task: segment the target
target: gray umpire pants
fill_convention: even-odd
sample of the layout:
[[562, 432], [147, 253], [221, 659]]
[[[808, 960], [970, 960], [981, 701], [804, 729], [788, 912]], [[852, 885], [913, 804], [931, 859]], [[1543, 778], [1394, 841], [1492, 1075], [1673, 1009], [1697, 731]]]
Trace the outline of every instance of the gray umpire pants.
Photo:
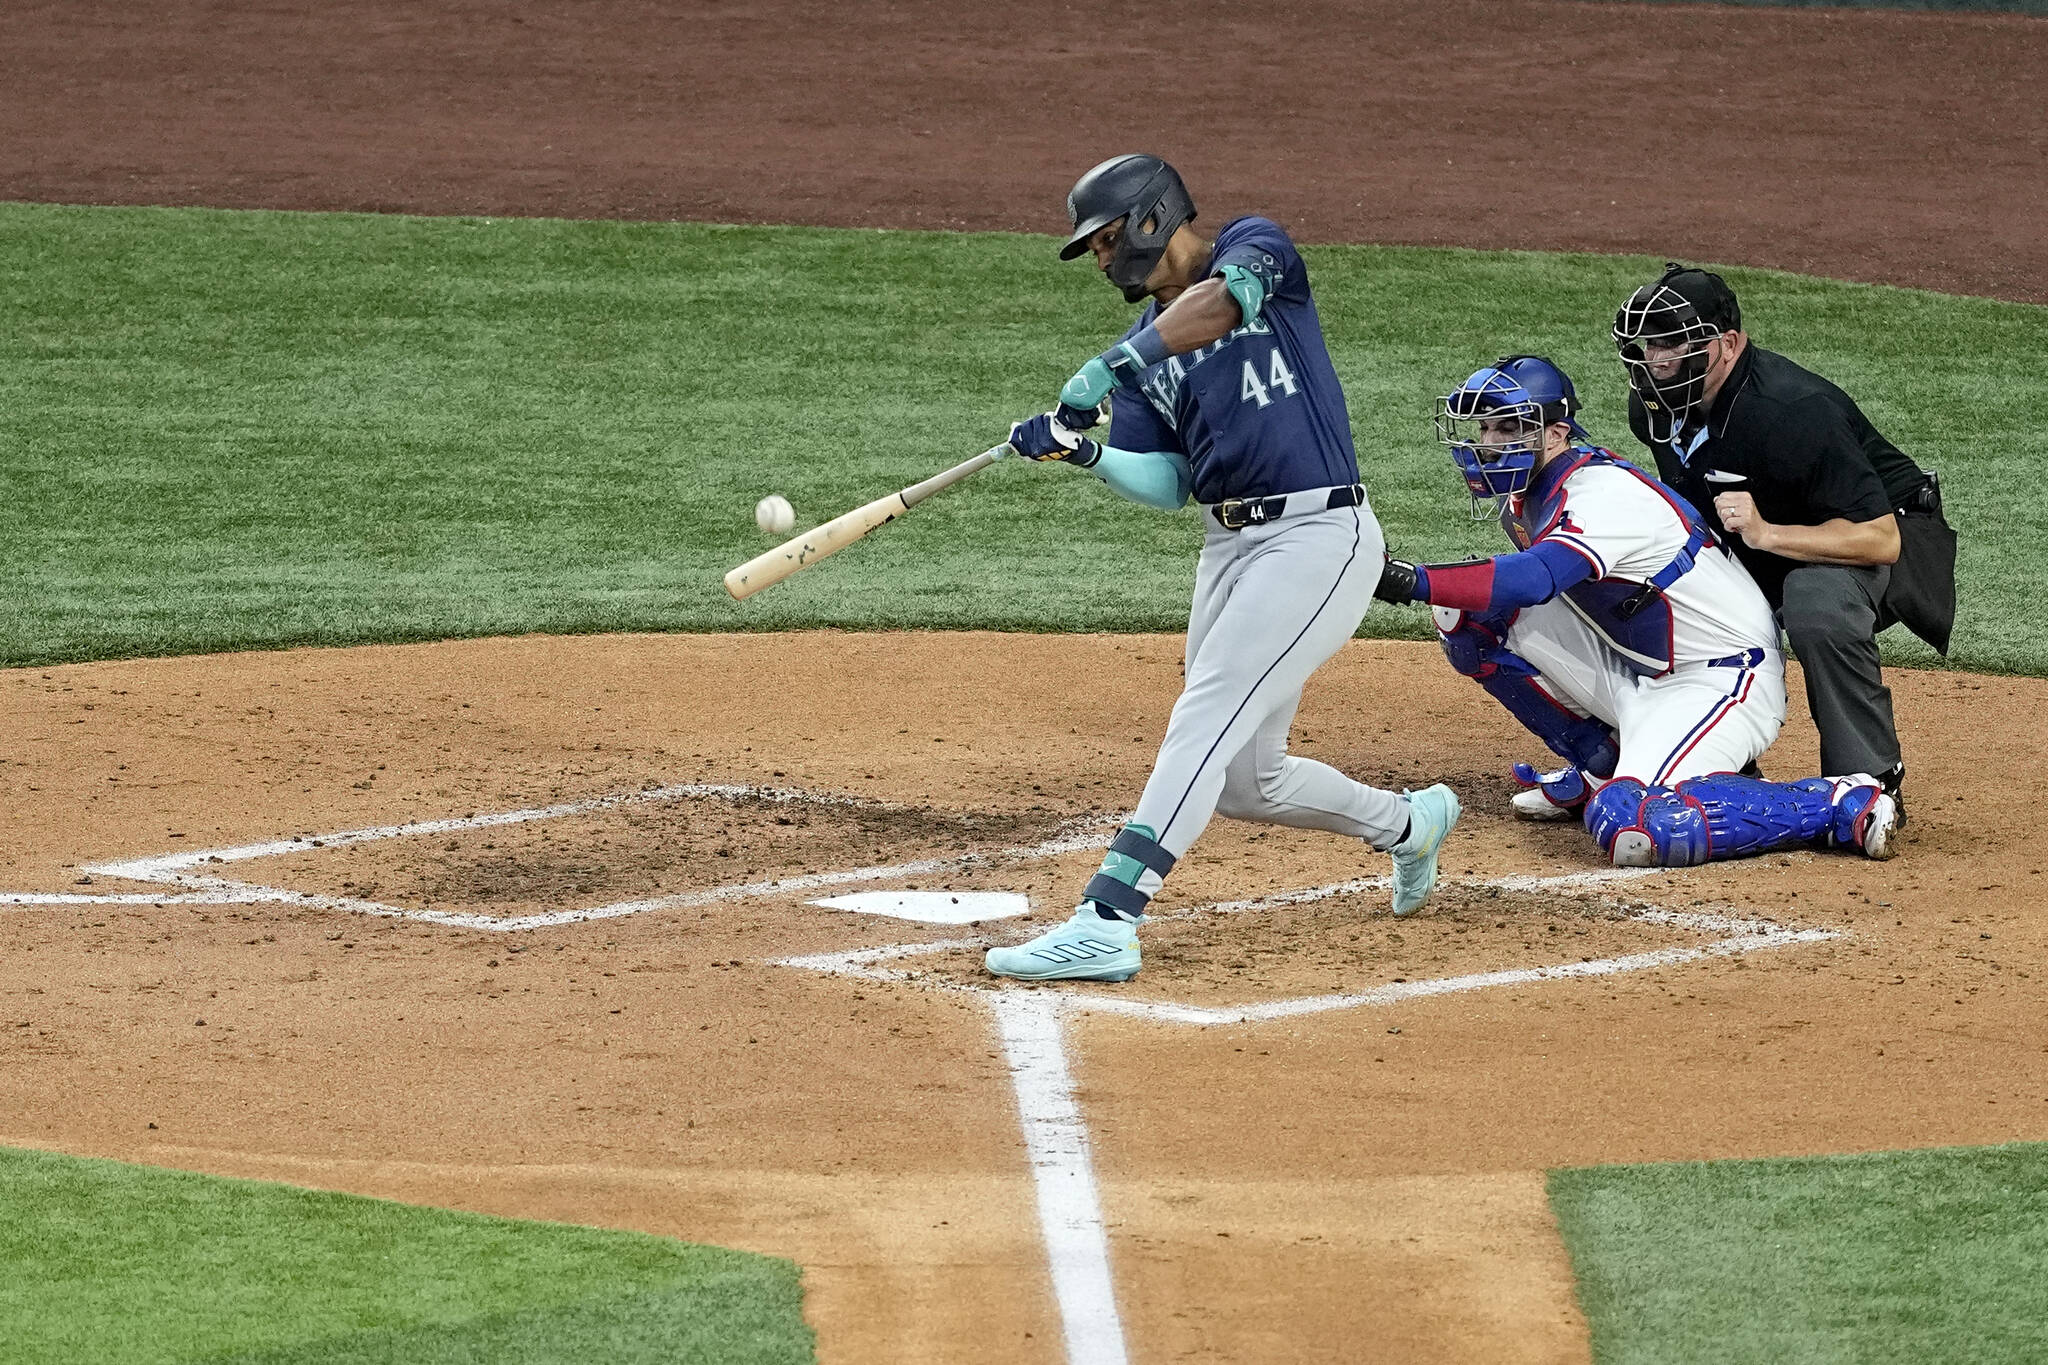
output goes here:
[[1885, 774], [1902, 761], [1890, 690], [1882, 680], [1876, 634], [1893, 622], [1883, 604], [1894, 566], [1809, 565], [1793, 570], [1785, 579], [1780, 619], [1792, 649], [1804, 669], [1809, 706], [1820, 737], [1820, 768], [1824, 775]]

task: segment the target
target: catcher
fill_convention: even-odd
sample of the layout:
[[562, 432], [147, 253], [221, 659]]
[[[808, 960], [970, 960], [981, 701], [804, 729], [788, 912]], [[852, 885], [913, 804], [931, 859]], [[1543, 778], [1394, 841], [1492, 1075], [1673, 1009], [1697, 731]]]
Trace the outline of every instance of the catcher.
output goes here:
[[1468, 564], [1415, 565], [1390, 558], [1376, 595], [1389, 602], [1430, 602], [1446, 656], [1567, 763], [1548, 773], [1517, 763], [1516, 814], [1531, 819], [1581, 818], [1618, 866], [1684, 866], [1811, 843], [1855, 849], [1878, 860], [1891, 856], [1897, 809], [1876, 778], [1863, 774], [1777, 784], [1741, 774], [1775, 739], [1786, 712], [1784, 668], [1770, 607], [1748, 572], [1672, 490], [1593, 442], [1577, 420], [1578, 398], [1570, 378], [1545, 357], [1514, 354], [1481, 369], [1436, 404], [1436, 431], [1465, 480], [1477, 518], [1495, 514], [1517, 550]]

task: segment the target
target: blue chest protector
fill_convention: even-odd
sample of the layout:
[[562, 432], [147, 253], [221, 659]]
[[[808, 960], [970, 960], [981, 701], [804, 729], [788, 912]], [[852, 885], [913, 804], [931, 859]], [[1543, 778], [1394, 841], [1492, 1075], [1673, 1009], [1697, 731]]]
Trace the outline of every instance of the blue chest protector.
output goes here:
[[1578, 452], [1556, 477], [1539, 479], [1546, 491], [1524, 499], [1521, 511], [1503, 509], [1502, 525], [1518, 548], [1526, 549], [1551, 531], [1575, 531], [1565, 507], [1564, 486], [1570, 475], [1583, 467], [1601, 465], [1622, 469], [1657, 492], [1688, 530], [1687, 541], [1674, 558], [1646, 580], [1606, 576], [1590, 578], [1563, 590], [1562, 598], [1639, 676], [1658, 677], [1671, 671], [1675, 656], [1673, 612], [1665, 591], [1694, 566], [1698, 555], [1715, 540], [1680, 496], [1627, 461], [1606, 451], [1591, 448]]

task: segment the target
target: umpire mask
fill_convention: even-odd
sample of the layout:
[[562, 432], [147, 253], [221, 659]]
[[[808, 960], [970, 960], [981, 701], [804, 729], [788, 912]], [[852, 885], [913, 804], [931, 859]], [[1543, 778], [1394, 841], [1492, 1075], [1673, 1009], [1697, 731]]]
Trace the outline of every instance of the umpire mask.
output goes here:
[[1137, 153], [1114, 157], [1087, 171], [1071, 190], [1066, 202], [1074, 231], [1059, 254], [1064, 261], [1086, 253], [1091, 236], [1121, 218], [1125, 223], [1106, 273], [1128, 302], [1137, 303], [1146, 298], [1145, 282], [1163, 256], [1168, 241], [1179, 227], [1195, 218], [1195, 206], [1176, 170], [1160, 158]]
[[1740, 313], [1734, 296], [1720, 276], [1673, 262], [1659, 279], [1636, 290], [1618, 311], [1612, 333], [1631, 386], [1644, 408], [1652, 440], [1665, 443], [1678, 439], [1704, 395], [1709, 361], [1708, 344], [1725, 331], [1740, 330]]

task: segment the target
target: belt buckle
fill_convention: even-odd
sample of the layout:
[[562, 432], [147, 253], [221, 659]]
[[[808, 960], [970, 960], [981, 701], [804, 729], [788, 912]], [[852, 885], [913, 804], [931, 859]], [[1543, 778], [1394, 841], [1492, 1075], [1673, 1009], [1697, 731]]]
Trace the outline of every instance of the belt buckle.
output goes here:
[[1225, 529], [1240, 530], [1252, 525], [1263, 525], [1285, 513], [1286, 497], [1280, 496], [1263, 498], [1240, 498], [1226, 499], [1216, 504], [1216, 517]]

